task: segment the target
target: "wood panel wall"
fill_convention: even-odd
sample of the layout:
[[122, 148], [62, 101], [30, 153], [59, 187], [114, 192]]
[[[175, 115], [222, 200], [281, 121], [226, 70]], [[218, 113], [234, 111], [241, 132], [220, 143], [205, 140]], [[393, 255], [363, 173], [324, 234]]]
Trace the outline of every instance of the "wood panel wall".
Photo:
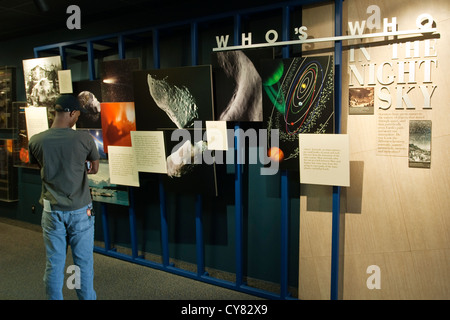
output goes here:
[[[450, 58], [450, 2], [446, 0], [421, 1], [417, 0], [345, 0], [344, 5], [343, 33], [348, 31], [348, 21], [363, 21], [371, 15], [365, 12], [370, 5], [378, 5], [381, 10], [381, 19], [397, 17], [398, 30], [416, 29], [416, 18], [423, 13], [428, 13], [433, 17], [440, 36], [436, 43], [437, 67], [432, 67], [432, 85], [438, 85], [431, 99], [431, 110], [424, 111], [432, 123], [432, 151], [430, 168], [409, 168], [407, 156], [382, 156], [377, 154], [377, 115], [385, 110], [379, 109], [380, 101], [376, 97], [374, 115], [348, 115], [349, 63], [349, 45], [356, 44], [355, 40], [344, 42], [343, 68], [342, 117], [342, 133], [348, 133], [350, 139], [351, 187], [343, 190], [344, 204], [341, 226], [343, 238], [340, 299], [450, 299], [450, 131]], [[299, 299], [330, 299], [331, 245], [331, 187], [307, 185], [301, 185], [299, 269]], [[308, 27], [308, 35], [316, 38], [334, 36], [334, 3], [304, 8], [302, 24]], [[377, 39], [378, 44], [371, 47], [369, 39], [361, 41], [369, 47], [372, 61], [378, 64], [391, 59], [390, 39]], [[380, 289], [369, 289], [365, 283], [371, 274], [367, 273], [367, 267], [377, 265], [380, 269]], [[302, 49], [307, 54], [319, 54], [332, 52], [333, 44], [325, 43]], [[420, 70], [416, 68], [418, 84], [422, 81]], [[391, 93], [395, 91], [396, 82], [390, 86]], [[392, 106], [387, 112], [397, 112]], [[383, 32], [381, 30], [365, 31], [368, 32]]]

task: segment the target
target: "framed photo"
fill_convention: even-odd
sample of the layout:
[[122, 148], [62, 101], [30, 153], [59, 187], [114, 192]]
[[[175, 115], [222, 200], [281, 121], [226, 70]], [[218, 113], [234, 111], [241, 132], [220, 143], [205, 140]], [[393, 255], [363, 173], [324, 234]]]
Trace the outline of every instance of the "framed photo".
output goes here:
[[409, 120], [409, 150], [408, 154], [409, 162], [409, 167], [418, 168], [430, 168], [431, 164], [431, 144], [432, 134], [431, 136], [432, 128], [432, 120]]

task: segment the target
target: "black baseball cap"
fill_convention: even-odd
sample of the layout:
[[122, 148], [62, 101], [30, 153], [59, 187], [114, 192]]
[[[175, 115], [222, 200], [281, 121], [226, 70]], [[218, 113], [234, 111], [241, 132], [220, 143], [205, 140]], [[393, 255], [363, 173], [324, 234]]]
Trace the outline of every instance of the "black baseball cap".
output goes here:
[[55, 111], [62, 112], [69, 112], [73, 111], [78, 110], [81, 112], [86, 112], [86, 111], [81, 105], [78, 99], [74, 96], [67, 94], [63, 94], [65, 95], [61, 95], [56, 99], [55, 104]]

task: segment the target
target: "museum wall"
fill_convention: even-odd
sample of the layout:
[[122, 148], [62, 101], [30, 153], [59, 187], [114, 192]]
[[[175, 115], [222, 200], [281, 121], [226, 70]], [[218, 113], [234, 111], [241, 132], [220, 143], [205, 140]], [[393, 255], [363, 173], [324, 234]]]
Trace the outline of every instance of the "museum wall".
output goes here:
[[[383, 32], [383, 19], [397, 17], [397, 30], [416, 30], [416, 20], [422, 13], [431, 14], [440, 37], [403, 36], [344, 41], [342, 76], [342, 133], [348, 133], [350, 142], [350, 170], [351, 187], [342, 189], [341, 238], [341, 253], [339, 298], [344, 299], [450, 299], [450, 219], [448, 214], [450, 207], [450, 170], [448, 166], [450, 138], [448, 101], [450, 97], [448, 74], [450, 67], [447, 57], [450, 49], [450, 2], [444, 0], [422, 1], [391, 1], [345, 0], [344, 5], [343, 34], [347, 34], [350, 21], [353, 27], [367, 19], [363, 34]], [[301, 185], [300, 232], [299, 299], [329, 299], [331, 263], [331, 187]], [[410, 167], [408, 159], [408, 120], [431, 120], [431, 163], [429, 168]], [[308, 26], [308, 32], [316, 38], [333, 36], [333, 4], [306, 8], [303, 13], [303, 25]], [[372, 114], [352, 114], [348, 91], [353, 88], [373, 88], [374, 106]], [[380, 7], [381, 27], [367, 28], [375, 21], [372, 11], [366, 12], [371, 4]], [[309, 48], [312, 53], [328, 52], [331, 45], [326, 43]], [[428, 71], [424, 60], [432, 60]], [[401, 65], [405, 67], [403, 72], [398, 72]], [[412, 64], [416, 69], [409, 69]]]
[[[279, 214], [281, 206], [280, 193], [280, 175], [268, 176], [260, 176], [261, 164], [246, 164], [243, 168], [243, 195], [244, 199], [243, 234], [244, 276], [248, 277], [249, 285], [260, 287], [251, 280], [261, 280], [270, 285], [269, 290], [278, 291], [280, 278], [280, 223]], [[204, 232], [205, 266], [211, 275], [233, 281], [236, 268], [235, 244], [236, 234], [235, 228], [234, 165], [228, 165], [225, 172], [221, 171], [220, 193], [218, 197], [202, 196], [202, 213]], [[196, 206], [196, 194], [187, 189], [185, 193], [166, 192], [170, 262], [181, 268], [195, 272], [196, 256], [196, 235], [195, 228]], [[140, 254], [145, 254], [146, 259], [161, 262], [161, 227], [159, 188], [157, 176], [150, 174], [141, 174], [139, 188], [133, 188], [134, 208], [136, 213], [138, 249]], [[15, 49], [0, 53], [0, 60], [4, 64], [17, 66], [17, 88], [19, 100], [26, 100], [23, 83], [22, 60], [33, 58], [33, 47], [88, 37], [90, 26], [84, 26], [85, 33], [59, 35], [55, 33], [7, 41], [0, 46]], [[37, 202], [40, 192], [40, 179], [38, 170], [19, 167], [19, 202], [11, 205], [8, 212], [2, 209], [1, 216], [40, 225], [42, 207]], [[103, 246], [103, 222], [101, 214], [103, 210], [107, 211], [109, 220], [108, 227], [112, 246], [119, 252], [129, 254], [131, 249], [129, 222], [129, 207], [95, 203], [96, 219], [96, 235], [97, 245]], [[183, 27], [176, 31], [162, 31], [160, 42], [161, 68], [188, 66], [192, 65], [189, 37], [189, 27]], [[298, 212], [299, 204], [298, 177], [291, 182], [289, 241], [289, 284], [296, 292], [298, 263]], [[227, 19], [226, 23], [216, 22], [199, 30], [199, 65], [211, 63], [211, 48], [215, 46], [215, 35], [233, 32], [233, 19]], [[137, 46], [126, 46], [126, 58], [139, 58], [143, 69], [150, 69], [154, 67], [152, 39]], [[274, 16], [260, 15], [256, 18], [246, 17], [245, 29], [261, 36], [260, 28], [265, 31], [269, 20], [272, 29], [281, 30], [281, 11]], [[67, 55], [67, 64], [72, 73], [72, 81], [88, 80], [87, 62]], [[99, 66], [102, 62], [120, 59], [116, 52], [96, 60], [96, 76], [99, 77]], [[249, 147], [248, 152], [254, 155], [259, 151]], [[102, 28], [100, 32], [107, 33]]]
[[[340, 299], [448, 299], [450, 295], [450, 250], [449, 246], [450, 170], [447, 165], [450, 139], [447, 80], [446, 73], [450, 66], [445, 56], [450, 49], [450, 3], [446, 0], [420, 1], [344, 0], [343, 34], [347, 34], [349, 22], [363, 21], [372, 16], [365, 11], [371, 4], [380, 7], [381, 27], [385, 18], [397, 17], [398, 30], [416, 29], [416, 17], [425, 12], [433, 16], [440, 38], [429, 38], [429, 53], [425, 58], [425, 41], [419, 36], [409, 41], [419, 41], [419, 57], [405, 58], [406, 40], [387, 38], [344, 41], [342, 88], [342, 133], [349, 134], [351, 187], [342, 189], [340, 289]], [[330, 299], [332, 209], [332, 187], [298, 183], [298, 172], [290, 172], [289, 260], [289, 285], [294, 287], [298, 284], [298, 298], [303, 299]], [[244, 167], [244, 229], [245, 273], [251, 277], [277, 284], [280, 274], [280, 175], [261, 177], [259, 164]], [[235, 269], [234, 167], [228, 166], [222, 196], [218, 198], [203, 197], [203, 210], [206, 266], [233, 273]], [[383, 138], [379, 123], [400, 119], [431, 119], [432, 125], [431, 168], [410, 168], [404, 148], [397, 154], [386, 154], [379, 139]], [[195, 195], [168, 194], [169, 248], [171, 259], [195, 264]], [[142, 175], [140, 188], [134, 189], [139, 251], [161, 255], [160, 213], [157, 181], [153, 177]], [[18, 97], [25, 101], [21, 60], [33, 58], [33, 47], [92, 36], [93, 28], [86, 26], [82, 33], [63, 32], [2, 42], [0, 56], [1, 65], [17, 65]], [[2, 205], [1, 216], [39, 224], [41, 207], [36, 205], [40, 190], [39, 172], [32, 169], [19, 169], [19, 203]], [[291, 23], [307, 26], [310, 39], [334, 36], [334, 3], [304, 6], [302, 18], [295, 14]], [[170, 32], [161, 34], [161, 68], [191, 65], [188, 27], [177, 33]], [[130, 248], [128, 208], [107, 205], [112, 243], [120, 247]], [[233, 33], [233, 21], [219, 21], [200, 31], [199, 64], [210, 64], [210, 49], [215, 46], [215, 35]], [[350, 114], [349, 90], [357, 87], [374, 88], [374, 114]], [[262, 37], [269, 28], [281, 32], [281, 17], [277, 15], [249, 17], [242, 31], [253, 31], [255, 37]], [[153, 68], [151, 42], [138, 47], [127, 48], [126, 58], [141, 57], [142, 69]], [[334, 53], [334, 44], [330, 42], [302, 45], [303, 56], [329, 55]], [[87, 63], [68, 59], [74, 81], [88, 79]], [[414, 61], [416, 81], [408, 81], [411, 71], [404, 71], [405, 83], [398, 80], [398, 61]], [[379, 266], [381, 288], [368, 289], [367, 282], [372, 273], [367, 271], [370, 266]], [[397, 107], [397, 86], [409, 97], [414, 108], [402, 99], [403, 110]], [[430, 64], [430, 81], [426, 81], [425, 62], [419, 67], [419, 60], [437, 60]], [[404, 128], [390, 134], [399, 142], [407, 141]], [[96, 240], [103, 240], [102, 221], [97, 214]], [[424, 102], [424, 89], [431, 95], [429, 102]], [[382, 29], [366, 29], [364, 33], [382, 32]], [[104, 26], [95, 35], [110, 33]], [[392, 54], [395, 42], [398, 50], [398, 58]], [[382, 76], [378, 80], [376, 72], [381, 64]], [[386, 85], [389, 74], [397, 79]], [[102, 60], [118, 59], [117, 53]], [[365, 84], [360, 85], [358, 77], [363, 75]], [[255, 38], [254, 42], [264, 42], [263, 38]], [[291, 52], [298, 53], [300, 48], [294, 47]], [[97, 213], [103, 209], [97, 204]]]

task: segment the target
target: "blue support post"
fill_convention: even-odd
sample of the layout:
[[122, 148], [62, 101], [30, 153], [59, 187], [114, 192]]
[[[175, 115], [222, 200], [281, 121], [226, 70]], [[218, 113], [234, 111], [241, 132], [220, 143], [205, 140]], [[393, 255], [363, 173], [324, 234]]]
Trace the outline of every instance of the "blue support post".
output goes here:
[[[195, 208], [196, 216], [195, 220], [196, 224], [196, 248], [197, 270], [197, 275], [200, 277], [205, 275], [204, 250], [203, 226], [202, 211], [202, 197], [201, 193], [196, 195], [195, 203], [196, 207]], [[198, 65], [198, 24], [194, 21], [191, 25], [191, 61], [193, 66]]]
[[129, 191], [129, 203], [130, 201], [129, 210], [129, 214], [130, 232], [131, 244], [132, 254], [132, 258], [134, 259], [138, 257], [138, 248], [137, 233], [136, 229], [137, 225], [136, 222], [136, 218], [134, 202], [134, 188], [130, 186]]
[[109, 222], [107, 209], [105, 203], [102, 203], [101, 206], [101, 213], [103, 230], [104, 240], [104, 249], [107, 251], [111, 250], [110, 238], [109, 231]]
[[[235, 245], [236, 285], [238, 287], [242, 286], [243, 282], [243, 217], [242, 194], [242, 173], [241, 154], [241, 150], [240, 146], [241, 142], [240, 131], [240, 126], [238, 122], [233, 129], [235, 129], [234, 142], [236, 154], [235, 169]], [[234, 42], [236, 46], [240, 43], [241, 25], [241, 15], [236, 14], [234, 18]]]
[[123, 33], [118, 36], [118, 47], [119, 59], [125, 59], [125, 45]]
[[63, 70], [67, 70], [67, 63], [65, 47], [61, 46], [59, 46], [59, 53], [61, 58], [62, 68]]
[[[332, 238], [331, 261], [331, 277], [330, 296], [331, 300], [335, 300], [339, 299], [339, 250], [340, 246], [339, 242], [340, 238], [340, 198], [341, 188], [338, 186], [333, 186], [332, 205]], [[340, 135], [341, 129], [341, 94], [342, 86], [341, 82], [342, 74], [342, 41], [336, 41], [335, 44], [335, 133]], [[335, 0], [335, 36], [342, 36], [342, 4], [343, 0]]]
[[196, 246], [197, 268], [197, 275], [200, 277], [205, 275], [204, 251], [203, 225], [202, 216], [202, 195], [198, 194], [196, 197], [196, 219], [195, 217], [196, 225]]
[[236, 275], [236, 286], [238, 287], [243, 284], [243, 220], [242, 193], [242, 173], [241, 154], [241, 145], [240, 128], [239, 124], [235, 124], [235, 135], [234, 140], [236, 153], [235, 170], [235, 235]]
[[161, 228], [161, 236], [162, 252], [163, 266], [167, 267], [169, 264], [169, 260], [168, 227], [167, 218], [166, 201], [165, 192], [161, 176], [159, 180], [160, 203]]
[[281, 241], [281, 249], [280, 256], [281, 254], [280, 279], [280, 297], [284, 300], [288, 295], [288, 249], [289, 237], [288, 226], [290, 206], [289, 199], [289, 187], [288, 170], [282, 170], [281, 175]]
[[153, 39], [152, 37], [153, 43], [153, 53], [154, 67], [155, 69], [159, 69], [160, 67], [160, 59], [159, 40], [159, 32], [156, 28], [154, 29], [153, 30]]
[[93, 45], [92, 41], [87, 41], [87, 52], [88, 58], [89, 76], [89, 80], [95, 80], [96, 75], [95, 74], [95, 62]]
[[194, 66], [198, 64], [198, 25], [196, 22], [192, 22], [194, 23], [191, 23], [191, 57], [192, 65]]
[[[288, 233], [290, 207], [289, 196], [289, 185], [288, 170], [281, 170], [281, 226], [280, 235], [281, 239], [280, 258], [280, 297], [284, 300], [288, 295], [288, 257], [289, 231]], [[290, 7], [283, 7], [283, 18], [282, 35], [283, 41], [289, 40]], [[289, 58], [289, 47], [286, 46], [282, 48], [283, 58]]]
[[[165, 191], [161, 176], [159, 176], [159, 188], [160, 206], [161, 228], [161, 238], [162, 254], [163, 266], [165, 267], [169, 266], [169, 249], [168, 228], [167, 217], [166, 200]], [[153, 29], [153, 50], [154, 68], [157, 69], [160, 67], [159, 38], [159, 32], [157, 29]]]

